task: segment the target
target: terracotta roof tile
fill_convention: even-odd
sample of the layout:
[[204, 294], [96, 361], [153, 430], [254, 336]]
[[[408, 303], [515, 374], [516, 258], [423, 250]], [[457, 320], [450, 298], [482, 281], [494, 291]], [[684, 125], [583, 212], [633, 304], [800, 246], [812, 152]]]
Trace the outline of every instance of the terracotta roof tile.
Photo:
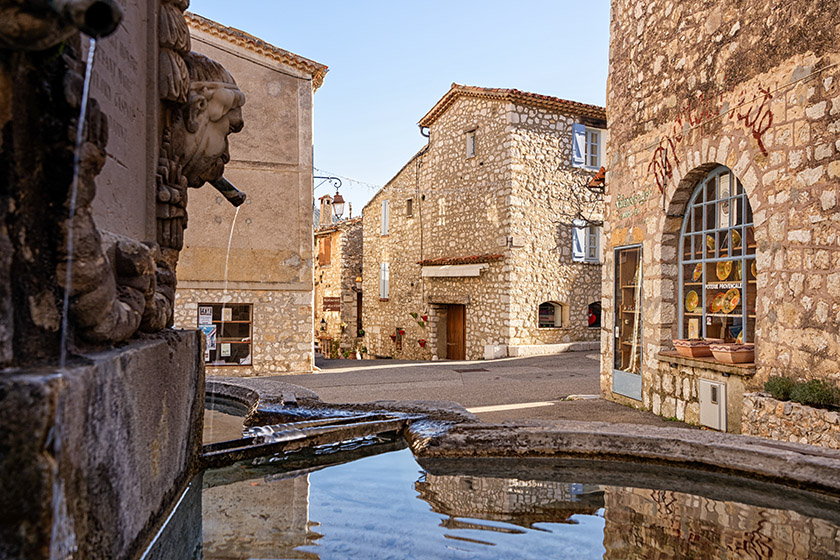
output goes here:
[[484, 263], [498, 261], [504, 258], [504, 254], [486, 254], [482, 255], [476, 255], [460, 257], [446, 257], [422, 260], [417, 263], [423, 266], [438, 266], [449, 265], [472, 264]]
[[580, 115], [602, 120], [606, 120], [606, 111], [603, 107], [576, 102], [545, 95], [521, 91], [516, 89], [486, 88], [462, 85], [453, 83], [450, 89], [419, 122], [420, 126], [426, 127], [431, 125], [459, 97], [472, 97], [505, 100], [522, 104], [535, 106], [560, 112]]

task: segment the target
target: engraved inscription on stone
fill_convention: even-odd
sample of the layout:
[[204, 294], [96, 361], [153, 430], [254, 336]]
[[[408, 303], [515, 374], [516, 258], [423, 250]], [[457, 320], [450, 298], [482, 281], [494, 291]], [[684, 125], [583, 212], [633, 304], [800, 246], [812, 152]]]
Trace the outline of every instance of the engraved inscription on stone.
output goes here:
[[[98, 101], [103, 112], [107, 115], [109, 134], [106, 163], [97, 180], [97, 196], [93, 204], [97, 224], [100, 228], [140, 239], [147, 239], [151, 230], [146, 221], [155, 220], [148, 210], [153, 196], [152, 179], [154, 171], [150, 151], [155, 149], [156, 143], [150, 141], [156, 132], [156, 93], [153, 86], [156, 76], [149, 69], [147, 61], [154, 51], [148, 42], [147, 23], [153, 12], [153, 3], [140, 0], [118, 0], [124, 12], [123, 21], [117, 31], [97, 44], [91, 83], [91, 96]], [[128, 184], [133, 185], [130, 189], [124, 188]]]

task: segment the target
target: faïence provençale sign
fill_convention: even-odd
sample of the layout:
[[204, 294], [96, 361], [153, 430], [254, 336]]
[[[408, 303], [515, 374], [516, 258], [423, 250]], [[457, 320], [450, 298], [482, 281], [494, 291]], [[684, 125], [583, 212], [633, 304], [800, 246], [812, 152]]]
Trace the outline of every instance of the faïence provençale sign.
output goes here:
[[340, 311], [340, 297], [323, 297], [323, 311]]
[[651, 186], [644, 190], [629, 196], [617, 195], [615, 206], [618, 213], [618, 219], [620, 220], [641, 214], [643, 204], [649, 199], [653, 192]]

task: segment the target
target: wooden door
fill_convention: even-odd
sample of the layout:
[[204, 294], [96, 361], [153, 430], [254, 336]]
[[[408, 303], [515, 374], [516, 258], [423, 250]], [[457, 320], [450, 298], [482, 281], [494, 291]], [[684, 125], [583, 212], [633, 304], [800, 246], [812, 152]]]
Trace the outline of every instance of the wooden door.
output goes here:
[[447, 359], [460, 360], [465, 360], [465, 305], [457, 305], [453, 304], [447, 306]]

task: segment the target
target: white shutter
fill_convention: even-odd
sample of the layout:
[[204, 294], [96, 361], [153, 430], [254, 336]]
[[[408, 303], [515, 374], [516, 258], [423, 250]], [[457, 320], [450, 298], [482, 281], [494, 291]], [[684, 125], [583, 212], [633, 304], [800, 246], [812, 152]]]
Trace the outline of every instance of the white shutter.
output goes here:
[[381, 221], [381, 235], [388, 235], [389, 227], [389, 200], [382, 200]]
[[389, 298], [389, 263], [385, 262], [387, 263], [383, 263], [384, 267], [384, 298], [387, 299]]
[[385, 298], [385, 287], [384, 283], [385, 273], [385, 263], [380, 263], [379, 280], [379, 296], [381, 299]]
[[586, 141], [586, 127], [582, 124], [573, 124], [572, 131], [572, 167], [585, 167]]
[[581, 225], [577, 225], [572, 229], [573, 237], [572, 260], [576, 262], [581, 262], [586, 260], [586, 254], [585, 250], [586, 242], [586, 228]]

